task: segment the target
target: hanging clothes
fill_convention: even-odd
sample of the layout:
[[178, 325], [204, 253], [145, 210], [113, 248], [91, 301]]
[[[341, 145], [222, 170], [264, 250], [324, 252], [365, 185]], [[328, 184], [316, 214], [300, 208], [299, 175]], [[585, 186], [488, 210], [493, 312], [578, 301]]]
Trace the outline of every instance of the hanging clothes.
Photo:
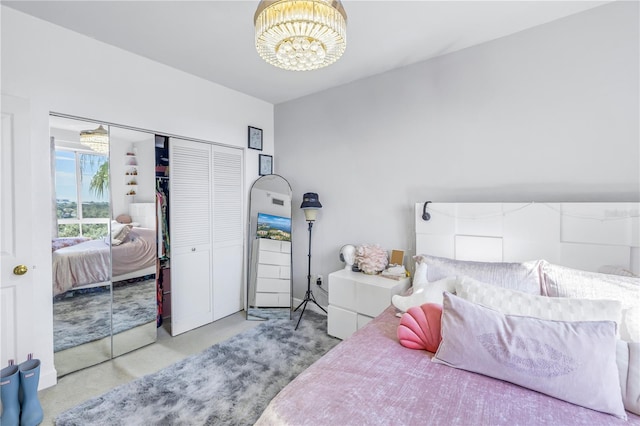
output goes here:
[[167, 178], [156, 178], [156, 194], [158, 210], [158, 217], [160, 233], [161, 237], [159, 243], [159, 258], [170, 258], [170, 245], [169, 222], [169, 182]]
[[162, 177], [156, 177], [156, 209], [159, 233], [158, 236], [158, 255], [160, 266], [156, 279], [157, 313], [157, 327], [161, 326], [163, 322], [164, 308], [164, 269], [169, 267], [170, 249], [169, 226], [169, 221], [168, 217], [169, 213], [169, 182], [168, 178]]

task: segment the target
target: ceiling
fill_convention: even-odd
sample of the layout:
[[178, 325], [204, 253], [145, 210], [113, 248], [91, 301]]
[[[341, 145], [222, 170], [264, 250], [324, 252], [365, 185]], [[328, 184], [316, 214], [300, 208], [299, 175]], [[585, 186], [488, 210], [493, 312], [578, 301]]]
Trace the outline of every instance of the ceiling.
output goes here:
[[495, 39], [604, 4], [610, 1], [414, 1], [382, 1], [344, 0], [343, 4], [348, 16], [347, 49], [342, 58], [329, 67], [309, 72], [285, 71], [267, 64], [257, 54], [254, 44], [253, 15], [258, 4], [258, 0], [212, 1], [100, 1], [96, 0], [74, 1], [2, 1], [2, 4], [172, 67], [274, 104], [280, 103]]

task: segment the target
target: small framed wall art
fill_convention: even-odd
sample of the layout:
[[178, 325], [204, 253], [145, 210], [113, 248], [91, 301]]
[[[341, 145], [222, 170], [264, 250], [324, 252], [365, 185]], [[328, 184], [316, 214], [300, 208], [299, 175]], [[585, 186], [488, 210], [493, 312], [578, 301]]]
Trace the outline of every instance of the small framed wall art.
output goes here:
[[252, 149], [261, 150], [263, 149], [263, 133], [262, 129], [250, 126], [248, 128], [248, 148]]
[[260, 176], [273, 174], [272, 173], [273, 167], [272, 161], [272, 157], [271, 155], [267, 155], [259, 154], [259, 174]]

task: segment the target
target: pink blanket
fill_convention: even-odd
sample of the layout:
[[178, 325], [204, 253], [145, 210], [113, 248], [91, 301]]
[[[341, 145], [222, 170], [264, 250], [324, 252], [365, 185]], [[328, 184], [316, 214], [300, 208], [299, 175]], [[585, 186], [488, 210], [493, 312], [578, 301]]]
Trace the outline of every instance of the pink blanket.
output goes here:
[[111, 276], [116, 276], [146, 268], [156, 264], [156, 230], [144, 228], [133, 228], [127, 240], [118, 246], [111, 246], [103, 240], [91, 240], [56, 250], [52, 253], [53, 259], [53, 295], [55, 296], [77, 287], [109, 281]]
[[628, 421], [562, 401], [510, 383], [431, 362], [432, 354], [425, 351], [408, 349], [398, 343], [396, 332], [400, 319], [395, 316], [395, 309], [390, 307], [369, 324], [341, 343], [297, 377], [272, 400], [258, 421], [256, 425], [338, 425], [453, 425], [640, 425], [640, 417], [628, 412]]
[[120, 275], [128, 273], [155, 265], [157, 256], [156, 239], [156, 233], [155, 229], [142, 228], [134, 227], [129, 235], [128, 241], [112, 248], [112, 276], [116, 277]]

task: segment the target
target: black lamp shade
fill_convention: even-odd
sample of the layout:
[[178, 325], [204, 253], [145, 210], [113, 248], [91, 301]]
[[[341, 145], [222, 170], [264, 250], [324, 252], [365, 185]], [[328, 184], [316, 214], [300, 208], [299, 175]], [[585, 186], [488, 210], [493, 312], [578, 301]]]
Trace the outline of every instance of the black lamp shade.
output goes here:
[[318, 209], [323, 207], [319, 201], [319, 198], [317, 193], [305, 193], [303, 197], [303, 201], [300, 207], [302, 209]]

